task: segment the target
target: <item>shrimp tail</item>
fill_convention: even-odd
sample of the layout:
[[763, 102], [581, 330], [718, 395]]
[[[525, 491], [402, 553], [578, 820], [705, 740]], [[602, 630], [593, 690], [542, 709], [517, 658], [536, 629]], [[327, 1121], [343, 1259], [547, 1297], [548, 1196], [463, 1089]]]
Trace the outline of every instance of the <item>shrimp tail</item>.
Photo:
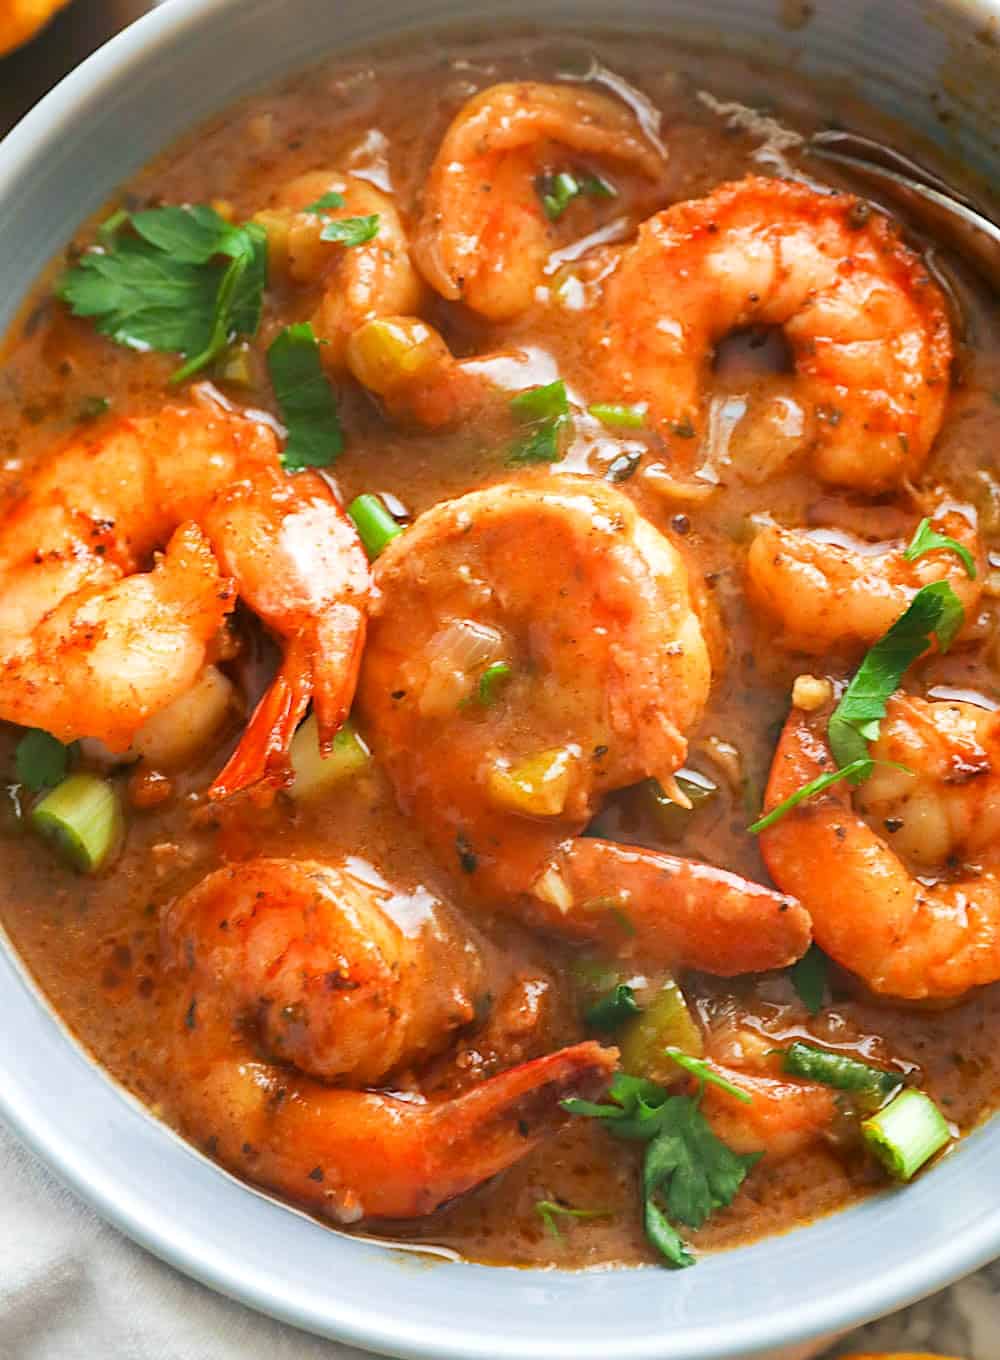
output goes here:
[[338, 603], [331, 606], [316, 623], [312, 665], [312, 701], [318, 724], [321, 751], [328, 753], [332, 740], [347, 718], [354, 695], [366, 637], [367, 617], [362, 609], [352, 603]]
[[426, 1186], [417, 1193], [433, 1197], [435, 1203], [409, 1212], [426, 1212], [508, 1168], [565, 1123], [562, 1101], [574, 1097], [594, 1100], [603, 1094], [617, 1065], [618, 1051], [588, 1040], [509, 1069], [434, 1110], [438, 1133], [430, 1141], [431, 1164]]
[[209, 791], [211, 799], [222, 800], [262, 782], [285, 783], [289, 777], [288, 750], [294, 733], [305, 714], [313, 694], [313, 680], [310, 666], [303, 663], [303, 646], [297, 638], [288, 646], [282, 663], [274, 679], [258, 703], [233, 754], [216, 777]]
[[793, 898], [706, 863], [686, 860], [669, 854], [588, 838], [570, 840], [537, 882], [533, 894], [535, 920], [563, 934], [599, 942], [619, 953], [631, 947], [647, 961], [725, 976], [782, 968], [794, 962], [807, 950], [811, 937], [811, 921], [805, 909]]

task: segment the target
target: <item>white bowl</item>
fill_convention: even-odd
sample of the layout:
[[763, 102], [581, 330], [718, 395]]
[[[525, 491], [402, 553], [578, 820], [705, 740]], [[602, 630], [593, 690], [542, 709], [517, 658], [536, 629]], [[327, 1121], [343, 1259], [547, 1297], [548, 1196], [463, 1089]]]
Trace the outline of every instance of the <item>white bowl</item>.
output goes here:
[[[246, 1304], [314, 1332], [399, 1356], [438, 1360], [732, 1360], [780, 1348], [785, 1360], [811, 1353], [811, 1341], [908, 1303], [1000, 1254], [1000, 1123], [988, 1124], [906, 1192], [885, 1195], [791, 1234], [706, 1259], [696, 1269], [675, 1273], [656, 1268], [572, 1272], [501, 1269], [425, 1260], [334, 1233], [239, 1184], [183, 1143], [108, 1079], [63, 1029], [8, 947], [1, 951], [0, 1113], [61, 1178], [123, 1231], [178, 1268]], [[560, 0], [367, 0], [362, 6], [326, 0], [173, 0], [112, 41], [66, 80], [0, 145], [0, 329], [7, 325], [38, 272], [119, 183], [184, 129], [243, 93], [337, 48], [452, 19], [522, 17], [553, 24], [648, 27], [765, 53], [775, 64], [851, 80], [859, 94], [959, 153], [983, 173], [996, 172], [1000, 158], [990, 138], [989, 117], [1000, 74], [997, 50], [975, 36], [1000, 21], [1000, 5], [920, 0], [819, 0], [812, 21], [795, 31], [781, 25], [779, 0], [714, 0], [708, 21], [700, 0]]]

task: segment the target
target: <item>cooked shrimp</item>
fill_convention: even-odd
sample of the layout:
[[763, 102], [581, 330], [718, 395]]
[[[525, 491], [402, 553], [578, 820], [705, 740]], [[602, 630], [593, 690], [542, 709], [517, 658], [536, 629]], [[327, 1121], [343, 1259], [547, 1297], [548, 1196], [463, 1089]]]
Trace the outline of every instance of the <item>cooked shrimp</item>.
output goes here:
[[[1000, 715], [967, 703], [930, 702], [898, 693], [890, 702], [871, 756], [905, 765], [911, 773], [879, 767], [852, 798], [846, 785], [837, 784], [787, 814], [760, 837], [765, 861], [777, 885], [798, 895], [812, 916], [817, 942], [841, 965], [857, 974], [873, 991], [901, 998], [951, 998], [1000, 978], [1000, 881], [995, 850], [1000, 832]], [[768, 810], [834, 765], [816, 719], [793, 709], [780, 739], [766, 792]], [[904, 854], [918, 861], [920, 873], [915, 875], [903, 861]], [[932, 860], [939, 867], [933, 878], [927, 871]]]
[[[285, 186], [272, 206], [257, 215], [268, 228], [271, 264], [294, 283], [321, 289], [320, 301], [311, 319], [315, 333], [324, 342], [321, 352], [325, 365], [336, 369], [343, 365], [347, 341], [355, 329], [375, 316], [416, 312], [426, 291], [411, 261], [405, 232], [393, 198], [364, 180], [327, 171], [312, 171], [295, 179]], [[375, 217], [377, 229], [372, 239], [353, 246], [321, 239], [326, 222], [361, 217]], [[310, 211], [311, 206], [332, 193], [343, 199], [341, 205]]]
[[[464, 871], [469, 888], [488, 903], [513, 907], [537, 925], [656, 962], [697, 966], [724, 973], [778, 966], [799, 956], [809, 939], [808, 920], [788, 899], [710, 867], [577, 837], [608, 792], [653, 775], [669, 788], [688, 748], [684, 734], [701, 714], [710, 681], [709, 658], [685, 559], [615, 488], [588, 478], [549, 475], [498, 485], [431, 508], [384, 552], [375, 571], [381, 594], [363, 667], [359, 698], [368, 733], [406, 811], [417, 819], [442, 863]], [[482, 700], [480, 687], [491, 675], [501, 683]]]
[[664, 155], [644, 135], [627, 107], [586, 87], [524, 82], [493, 86], [479, 93], [462, 108], [445, 134], [429, 174], [421, 218], [414, 241], [414, 256], [426, 280], [446, 299], [460, 302], [494, 321], [511, 318], [530, 308], [544, 276], [544, 265], [564, 230], [545, 216], [539, 185], [545, 175], [607, 162], [654, 184], [663, 177]]
[[187, 1129], [230, 1167], [343, 1223], [374, 1217], [402, 1218], [423, 1215], [516, 1162], [564, 1121], [559, 1102], [572, 1094], [601, 1092], [614, 1065], [616, 1052], [586, 1042], [508, 1070], [452, 1099], [429, 1101], [418, 1095], [332, 1087], [333, 1079], [355, 1088], [390, 1084], [394, 1076], [440, 1052], [473, 1020], [483, 983], [481, 955], [448, 910], [424, 891], [399, 893], [358, 860], [335, 864], [262, 858], [219, 869], [172, 905], [163, 924], [167, 964], [180, 976], [183, 1017], [169, 1047], [175, 1091]]
[[703, 1099], [705, 1113], [715, 1133], [737, 1153], [763, 1153], [773, 1160], [796, 1154], [830, 1131], [837, 1114], [836, 1093], [830, 1088], [813, 1083], [748, 1072], [713, 1063], [713, 1069], [752, 1098], [747, 1103], [712, 1084], [706, 1084]]
[[956, 507], [944, 506], [932, 517], [932, 528], [966, 547], [978, 566], [973, 580], [959, 557], [952, 549], [936, 549], [911, 562], [904, 559], [905, 541], [871, 544], [839, 532], [794, 530], [769, 525], [752, 541], [747, 562], [749, 596], [758, 610], [782, 625], [775, 641], [785, 648], [820, 655], [838, 646], [869, 645], [885, 634], [923, 585], [946, 579], [965, 608], [966, 617], [972, 617], [982, 591], [984, 556], [973, 516]]
[[[728, 333], [745, 326], [767, 324], [783, 327], [796, 367], [795, 390], [808, 415], [804, 440], [818, 477], [875, 493], [919, 472], [941, 425], [948, 392], [952, 339], [945, 301], [920, 260], [902, 241], [894, 223], [849, 194], [824, 194], [800, 184], [752, 177], [722, 186], [705, 199], [675, 204], [647, 221], [605, 285], [604, 302], [595, 314], [596, 397], [610, 401], [645, 401], [663, 434], [700, 432], [713, 347]], [[675, 451], [692, 447], [691, 438], [674, 442]]]
[[283, 752], [311, 698], [329, 738], [342, 722], [352, 697], [365, 625], [367, 561], [349, 521], [318, 477], [286, 477], [279, 468], [274, 435], [263, 425], [214, 409], [167, 407], [155, 416], [109, 421], [85, 436], [77, 434], [46, 460], [0, 528], [0, 580], [4, 585], [0, 619], [0, 718], [45, 729], [67, 743], [80, 737], [98, 738], [113, 752], [125, 751], [147, 721], [187, 691], [211, 659], [212, 645], [238, 594], [285, 643], [282, 668], [254, 715], [219, 787], [228, 791], [260, 777]]

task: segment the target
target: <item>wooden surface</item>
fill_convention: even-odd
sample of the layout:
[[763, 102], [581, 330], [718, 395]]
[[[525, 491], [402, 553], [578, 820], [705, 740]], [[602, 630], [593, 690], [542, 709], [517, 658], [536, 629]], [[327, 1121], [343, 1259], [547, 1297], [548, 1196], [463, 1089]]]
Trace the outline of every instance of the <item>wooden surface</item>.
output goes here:
[[7, 132], [35, 102], [64, 75], [116, 32], [153, 7], [155, 0], [75, 0], [35, 40], [0, 60], [0, 136]]

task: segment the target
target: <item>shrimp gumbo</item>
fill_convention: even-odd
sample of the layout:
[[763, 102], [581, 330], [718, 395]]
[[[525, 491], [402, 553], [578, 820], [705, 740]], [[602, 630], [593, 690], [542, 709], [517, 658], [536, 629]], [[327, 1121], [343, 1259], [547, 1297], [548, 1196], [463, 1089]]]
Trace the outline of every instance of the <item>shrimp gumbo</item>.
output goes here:
[[806, 89], [754, 62], [638, 37], [444, 33], [325, 64], [237, 105], [160, 156], [80, 231], [34, 290], [6, 340], [0, 372], [0, 921], [58, 1013], [106, 1071], [219, 1166], [335, 1227], [509, 1265], [694, 1264], [703, 1253], [777, 1233], [923, 1175], [998, 1104], [1000, 982], [1000, 316], [983, 282], [914, 221], [893, 216], [808, 148], [813, 131], [845, 125], [904, 149], [974, 195], [961, 170], [836, 90]]

